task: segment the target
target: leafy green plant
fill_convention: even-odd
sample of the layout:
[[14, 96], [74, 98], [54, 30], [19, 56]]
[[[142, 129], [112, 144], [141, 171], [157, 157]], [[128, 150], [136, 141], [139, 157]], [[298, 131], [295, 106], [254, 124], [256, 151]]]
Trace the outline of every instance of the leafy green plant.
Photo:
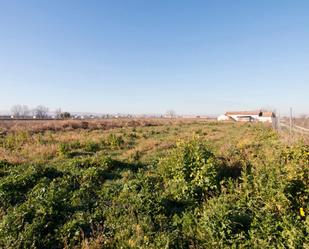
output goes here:
[[121, 147], [124, 143], [123, 137], [122, 136], [118, 136], [112, 133], [108, 136], [107, 140], [107, 144], [113, 149], [120, 149]]
[[168, 157], [163, 159], [160, 163], [160, 170], [166, 179], [166, 183], [173, 197], [178, 200], [191, 199], [199, 199], [208, 196], [212, 196], [218, 191], [219, 183], [217, 180], [217, 169], [218, 167], [216, 159], [214, 155], [207, 147], [204, 143], [194, 139], [193, 141], [187, 142], [182, 141], [177, 144], [177, 147]]
[[60, 143], [58, 146], [58, 153], [63, 156], [68, 156], [71, 150], [71, 148], [69, 144], [67, 143]]
[[84, 149], [88, 152], [96, 152], [100, 150], [100, 144], [92, 141], [88, 141], [84, 146]]
[[7, 134], [2, 141], [2, 146], [5, 148], [12, 150], [20, 148], [22, 145], [31, 139], [31, 137], [28, 132], [24, 131], [18, 131], [20, 132], [11, 133]]

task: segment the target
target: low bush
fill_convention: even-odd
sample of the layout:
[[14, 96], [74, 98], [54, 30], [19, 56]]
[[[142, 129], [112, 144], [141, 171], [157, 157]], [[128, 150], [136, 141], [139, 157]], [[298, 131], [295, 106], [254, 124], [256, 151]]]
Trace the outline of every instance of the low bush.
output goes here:
[[118, 136], [112, 133], [108, 136], [106, 143], [111, 149], [120, 149], [124, 144], [124, 140], [122, 136]]
[[88, 141], [84, 146], [85, 151], [90, 152], [94, 152], [94, 153], [100, 150], [100, 144], [92, 141]]
[[214, 155], [207, 147], [204, 143], [195, 140], [188, 143], [186, 142], [179, 142], [176, 149], [174, 149], [168, 157], [161, 160], [159, 164], [160, 171], [166, 180], [166, 185], [169, 190], [171, 195], [177, 200], [201, 199], [206, 197], [215, 195], [218, 191], [220, 184], [217, 179], [217, 176], [219, 165]]

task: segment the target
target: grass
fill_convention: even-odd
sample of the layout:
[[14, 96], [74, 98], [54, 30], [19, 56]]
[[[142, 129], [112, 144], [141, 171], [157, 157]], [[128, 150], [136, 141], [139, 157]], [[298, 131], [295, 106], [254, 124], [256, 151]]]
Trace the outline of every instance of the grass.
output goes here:
[[90, 121], [87, 125], [81, 121], [54, 123], [1, 123], [2, 131], [0, 138], [0, 248], [305, 248], [309, 248], [308, 185], [309, 146], [304, 139], [286, 142], [286, 132], [278, 133], [261, 124], [221, 123], [202, 120], [126, 120]]

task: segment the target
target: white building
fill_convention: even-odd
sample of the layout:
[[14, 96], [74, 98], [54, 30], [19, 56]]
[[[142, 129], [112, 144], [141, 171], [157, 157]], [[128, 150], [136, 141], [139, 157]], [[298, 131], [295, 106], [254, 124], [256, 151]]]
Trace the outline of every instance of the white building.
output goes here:
[[226, 112], [225, 115], [222, 115], [218, 116], [217, 120], [219, 121], [232, 120], [239, 122], [266, 122], [270, 123], [275, 124], [276, 120], [276, 118], [275, 113], [271, 112], [257, 111], [239, 111], [237, 112]]
[[230, 117], [227, 116], [223, 114], [223, 115], [218, 116], [217, 119], [219, 121], [226, 121], [230, 120]]

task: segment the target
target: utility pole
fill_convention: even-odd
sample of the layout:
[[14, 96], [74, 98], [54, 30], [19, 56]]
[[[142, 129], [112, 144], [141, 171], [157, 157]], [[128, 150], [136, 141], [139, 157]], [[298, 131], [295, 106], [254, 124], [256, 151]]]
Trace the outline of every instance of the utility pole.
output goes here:
[[292, 108], [290, 108], [290, 116], [289, 129], [289, 133], [290, 141], [291, 143], [292, 135]]
[[277, 123], [277, 129], [280, 133], [281, 129], [281, 126], [280, 121], [281, 117], [279, 112], [278, 111], [278, 116], [276, 117]]

